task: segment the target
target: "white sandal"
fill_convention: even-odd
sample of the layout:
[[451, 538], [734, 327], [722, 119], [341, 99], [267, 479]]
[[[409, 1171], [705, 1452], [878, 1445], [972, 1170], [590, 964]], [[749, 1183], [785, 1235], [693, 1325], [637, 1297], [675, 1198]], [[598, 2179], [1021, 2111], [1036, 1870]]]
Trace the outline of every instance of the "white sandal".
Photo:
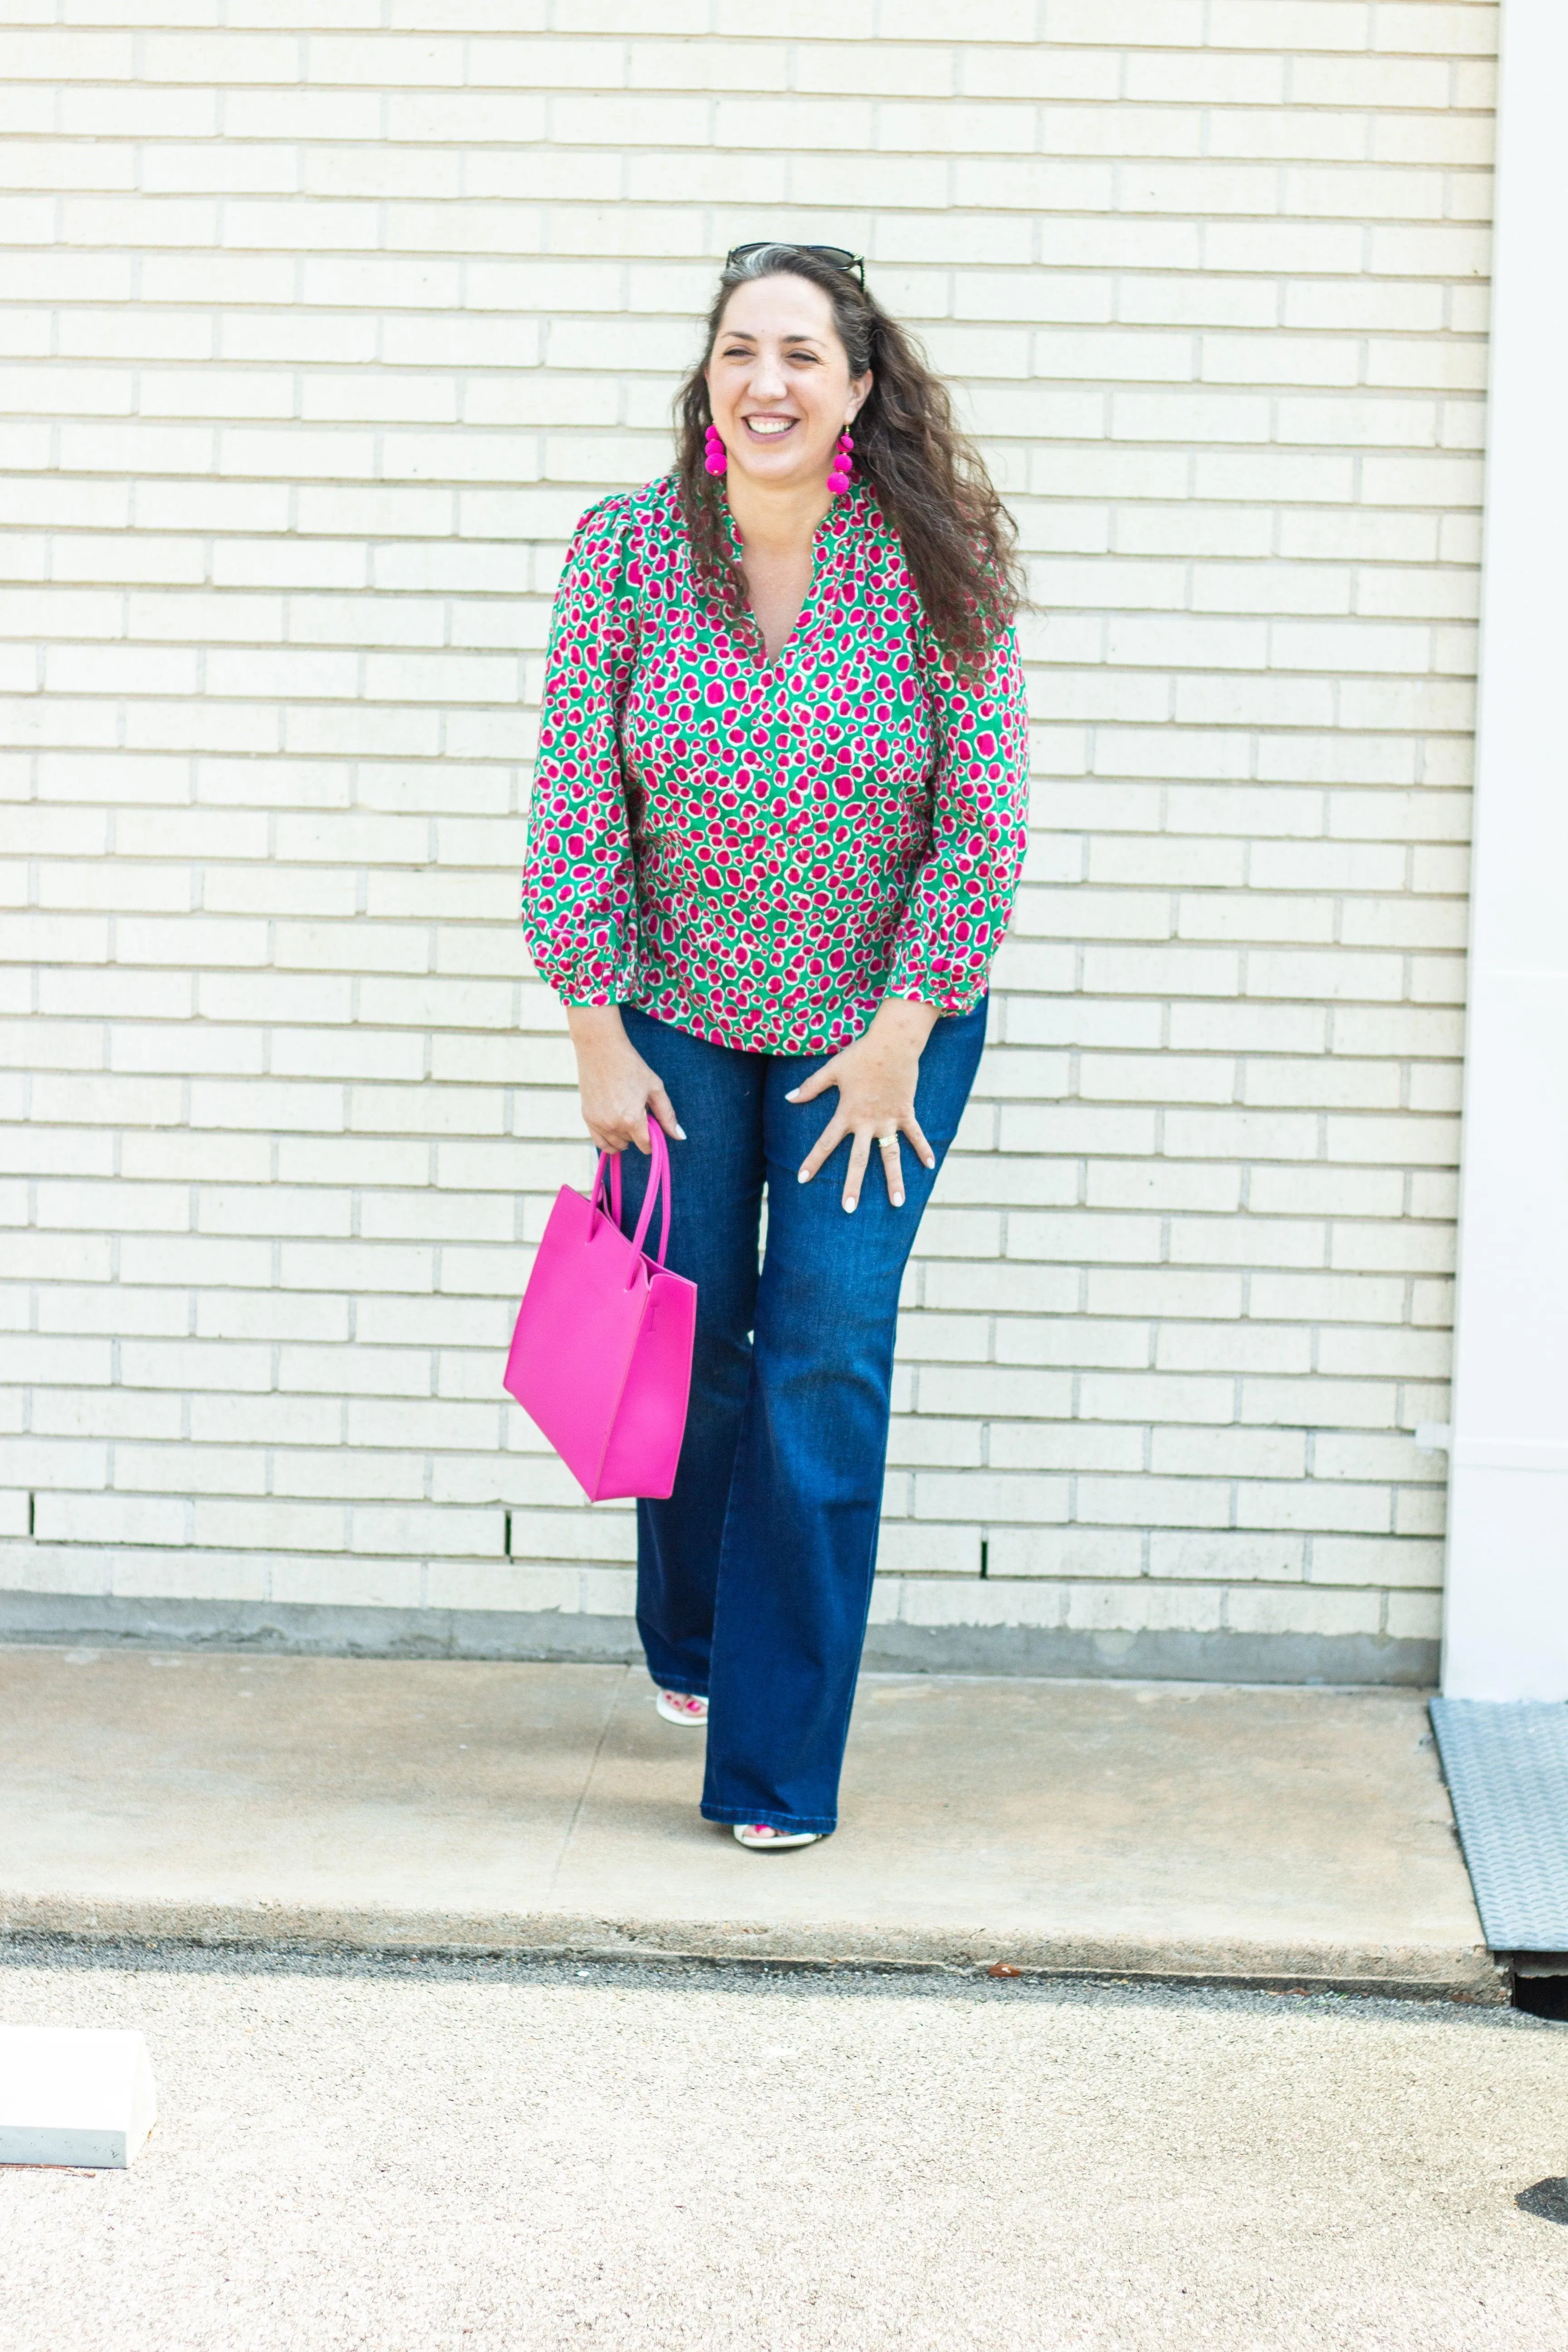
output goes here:
[[657, 1710], [660, 1717], [668, 1721], [691, 1726], [706, 1726], [710, 1706], [707, 1697], [697, 1694], [659, 1689], [656, 1698]]
[[753, 1850], [778, 1850], [801, 1847], [817, 1842], [824, 1833], [801, 1832], [792, 1832], [782, 1831], [768, 1823], [736, 1823], [733, 1829], [734, 1838], [743, 1845]]

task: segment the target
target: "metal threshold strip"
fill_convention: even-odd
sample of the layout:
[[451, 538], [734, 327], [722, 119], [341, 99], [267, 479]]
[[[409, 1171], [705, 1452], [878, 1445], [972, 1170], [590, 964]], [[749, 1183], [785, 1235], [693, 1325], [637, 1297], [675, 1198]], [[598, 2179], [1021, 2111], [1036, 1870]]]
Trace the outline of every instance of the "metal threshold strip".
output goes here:
[[1436, 1698], [1429, 1705], [1432, 1722], [1487, 1944], [1493, 1952], [1515, 1955], [1520, 1974], [1568, 1974], [1568, 1702], [1501, 1702]]

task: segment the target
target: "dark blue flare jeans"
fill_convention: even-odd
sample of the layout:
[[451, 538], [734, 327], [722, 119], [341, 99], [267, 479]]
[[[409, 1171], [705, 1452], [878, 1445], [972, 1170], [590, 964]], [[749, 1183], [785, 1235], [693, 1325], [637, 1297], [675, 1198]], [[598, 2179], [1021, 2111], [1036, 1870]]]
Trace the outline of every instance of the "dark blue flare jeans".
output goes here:
[[[857, 1211], [840, 1205], [850, 1146], [847, 1139], [807, 1186], [796, 1173], [837, 1105], [832, 1089], [804, 1106], [784, 1099], [825, 1058], [768, 1055], [719, 1046], [625, 1006], [627, 1036], [665, 1084], [688, 1139], [673, 1141], [669, 1265], [699, 1286], [690, 1412], [672, 1497], [638, 1503], [638, 1628], [655, 1684], [710, 1698], [702, 1814], [717, 1822], [768, 1822], [784, 1831], [831, 1832], [875, 1567], [889, 1422], [897, 1311], [902, 1272], [935, 1177], [900, 1138], [906, 1205], [892, 1209], [875, 1145]], [[939, 1164], [953, 1138], [979, 1063], [986, 1024], [984, 1002], [970, 1014], [937, 1021], [921, 1059], [915, 1111]], [[634, 1149], [623, 1155], [625, 1226], [630, 1232], [644, 1195], [649, 1162]], [[763, 1182], [769, 1198], [765, 1260], [758, 1270]]]

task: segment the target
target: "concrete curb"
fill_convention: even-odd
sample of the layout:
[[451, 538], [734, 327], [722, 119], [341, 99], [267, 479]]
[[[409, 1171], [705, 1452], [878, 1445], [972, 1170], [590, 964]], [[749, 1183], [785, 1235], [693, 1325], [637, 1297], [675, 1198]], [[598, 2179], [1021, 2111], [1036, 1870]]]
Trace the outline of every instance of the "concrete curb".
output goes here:
[[1503, 2006], [1510, 1998], [1508, 1974], [1483, 1948], [1140, 1939], [991, 1930], [981, 1927], [897, 1927], [876, 1924], [626, 1919], [565, 1912], [496, 1913], [342, 1909], [270, 1903], [97, 1900], [89, 1896], [30, 1896], [0, 1891], [0, 1937], [96, 1942], [149, 1940], [198, 1947], [447, 1955], [980, 1971], [1002, 1962], [1028, 1975], [1452, 2000], [1473, 2005]]
[[1393, 1690], [1340, 1693], [1169, 1684], [871, 1675], [856, 1713], [846, 1834], [798, 1853], [759, 1860], [699, 1816], [704, 1746], [658, 1720], [645, 1683], [621, 1666], [310, 1657], [115, 1647], [0, 1650], [0, 1707], [12, 1735], [0, 1753], [0, 1935], [229, 1946], [969, 1971], [1002, 1965], [1037, 1975], [1328, 1990], [1501, 2003], [1509, 1985], [1486, 1953], [1420, 1698]]

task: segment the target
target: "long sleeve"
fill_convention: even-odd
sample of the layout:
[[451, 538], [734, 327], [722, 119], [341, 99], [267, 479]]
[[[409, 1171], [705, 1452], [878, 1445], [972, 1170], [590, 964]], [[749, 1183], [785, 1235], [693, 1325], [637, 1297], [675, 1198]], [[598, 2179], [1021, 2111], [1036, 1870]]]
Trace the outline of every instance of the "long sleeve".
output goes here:
[[583, 519], [571, 544], [554, 602], [521, 892], [521, 922], [537, 969], [567, 1004], [604, 1004], [626, 1000], [637, 971], [635, 877], [620, 753], [619, 721], [637, 648], [636, 565], [628, 551], [631, 500], [618, 496], [602, 502]]
[[886, 995], [923, 1000], [949, 1016], [968, 1012], [979, 1002], [1012, 910], [1026, 842], [1027, 713], [1016, 638], [1011, 629], [995, 645], [980, 674], [967, 678], [933, 649], [921, 666], [939, 738], [933, 784], [931, 852], [911, 877], [907, 911], [896, 935]]

